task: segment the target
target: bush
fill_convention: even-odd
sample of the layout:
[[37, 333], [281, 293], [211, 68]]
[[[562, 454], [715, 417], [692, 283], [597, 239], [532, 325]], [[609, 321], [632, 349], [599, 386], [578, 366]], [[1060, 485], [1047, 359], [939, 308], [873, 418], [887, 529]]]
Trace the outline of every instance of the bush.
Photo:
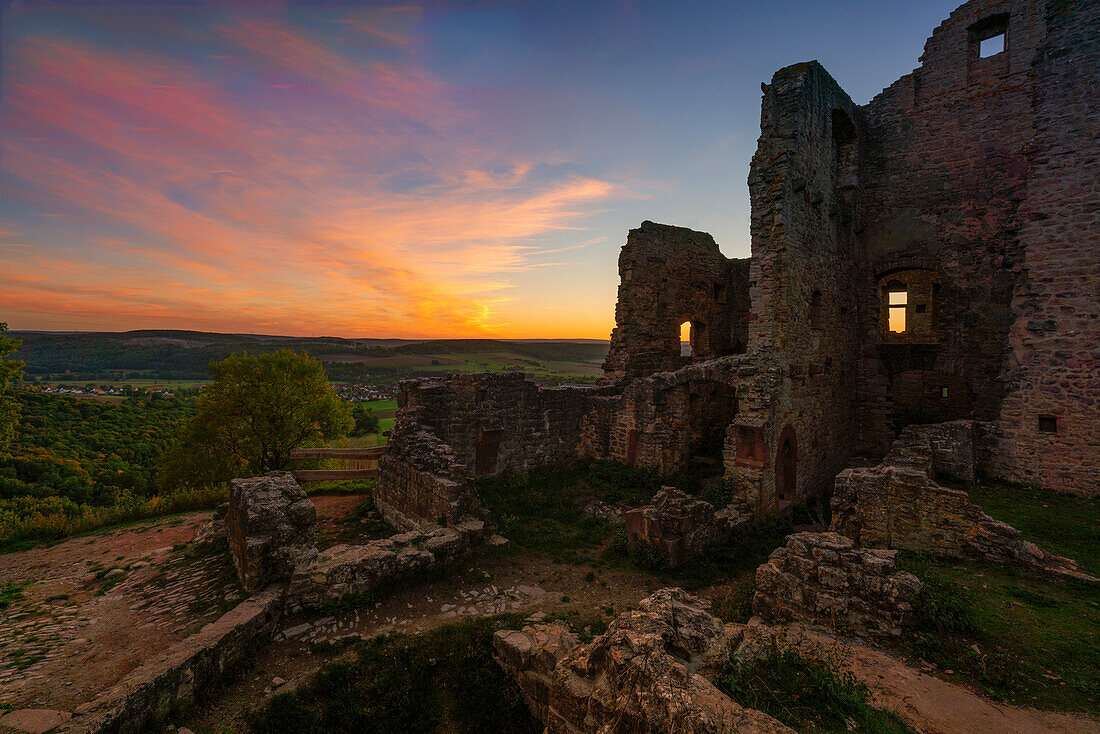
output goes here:
[[275, 696], [266, 707], [250, 715], [250, 726], [256, 734], [384, 733], [445, 730], [466, 733], [534, 734], [543, 728], [529, 715], [516, 686], [491, 659], [491, 635], [498, 629], [517, 627], [520, 617], [510, 615], [491, 619], [476, 619], [446, 626], [418, 635], [392, 634], [371, 639], [360, 646], [357, 659], [336, 661], [325, 666], [305, 689]]

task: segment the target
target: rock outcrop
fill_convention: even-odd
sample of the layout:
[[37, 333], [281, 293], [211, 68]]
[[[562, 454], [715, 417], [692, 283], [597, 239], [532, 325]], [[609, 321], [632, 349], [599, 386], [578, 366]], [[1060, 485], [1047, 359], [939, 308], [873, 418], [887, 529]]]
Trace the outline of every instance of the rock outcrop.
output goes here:
[[835, 533], [814, 533], [804, 532], [788, 536], [786, 545], [775, 550], [756, 572], [756, 591], [753, 601], [753, 613], [773, 621], [804, 621], [845, 628], [860, 633], [896, 635], [913, 620], [913, 601], [922, 588], [921, 582], [912, 574], [896, 569], [896, 551], [859, 548], [850, 539]]
[[316, 508], [289, 472], [270, 472], [262, 476], [233, 480], [225, 522], [229, 545], [240, 581], [246, 590], [255, 591], [270, 582], [288, 580], [298, 565], [316, 553], [312, 533], [316, 518]]
[[640, 603], [641, 609], [625, 613], [612, 622], [606, 633], [583, 646], [560, 624], [531, 625], [520, 631], [499, 631], [492, 642], [499, 662], [517, 681], [532, 712], [546, 725], [547, 734], [575, 734], [582, 731], [630, 734], [646, 732], [689, 734], [740, 732], [788, 733], [792, 730], [764, 713], [741, 706], [698, 672], [701, 666], [720, 663], [729, 654], [728, 640], [720, 621], [705, 610], [703, 602], [679, 589], [661, 589]]

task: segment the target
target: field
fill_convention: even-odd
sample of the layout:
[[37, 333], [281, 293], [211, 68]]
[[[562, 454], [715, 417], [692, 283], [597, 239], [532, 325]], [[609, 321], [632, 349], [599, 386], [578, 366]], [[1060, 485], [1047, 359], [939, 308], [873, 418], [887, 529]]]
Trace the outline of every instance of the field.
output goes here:
[[118, 333], [68, 333], [10, 332], [23, 343], [15, 358], [24, 360], [29, 379], [55, 384], [132, 385], [136, 387], [192, 387], [208, 380], [207, 365], [235, 353], [263, 353], [285, 348], [309, 353], [322, 361], [332, 382], [392, 387], [402, 379], [451, 371], [521, 371], [542, 382], [589, 381], [598, 376], [609, 345], [602, 341], [557, 341], [537, 342], [482, 339], [428, 340], [422, 341], [220, 334], [183, 331], [134, 331]]

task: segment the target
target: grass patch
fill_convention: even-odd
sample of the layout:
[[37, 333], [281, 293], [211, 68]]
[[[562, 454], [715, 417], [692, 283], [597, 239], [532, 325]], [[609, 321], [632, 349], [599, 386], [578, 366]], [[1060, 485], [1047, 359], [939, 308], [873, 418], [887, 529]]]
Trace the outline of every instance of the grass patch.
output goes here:
[[1018, 528], [1027, 540], [1034, 542], [1045, 550], [1077, 560], [1093, 575], [1100, 575], [1100, 498], [1080, 497], [998, 479], [983, 478], [973, 482], [961, 482], [942, 477], [941, 482], [950, 487], [967, 491], [971, 500], [991, 516]]
[[491, 655], [491, 636], [497, 629], [516, 628], [522, 623], [518, 614], [464, 621], [418, 635], [390, 634], [360, 644], [356, 658], [336, 661], [326, 665], [306, 688], [274, 696], [267, 706], [251, 714], [249, 723], [254, 734], [313, 734], [328, 733], [437, 732], [534, 734], [544, 728], [528, 712], [515, 685], [494, 662]]
[[661, 486], [660, 478], [654, 473], [609, 462], [583, 462], [573, 467], [546, 467], [524, 474], [513, 474], [481, 480], [478, 484], [478, 491], [483, 503], [490, 511], [500, 533], [520, 548], [548, 556], [557, 562], [588, 563], [597, 558], [599, 550], [612, 539], [612, 525], [607, 520], [586, 514], [581, 508], [584, 502], [592, 499], [635, 506], [647, 503]]
[[340, 519], [339, 524], [344, 527], [339, 539], [344, 540], [384, 539], [398, 532], [393, 527], [384, 521], [375, 507], [373, 498], [367, 497], [358, 503], [351, 513]]
[[1076, 580], [1042, 576], [999, 566], [938, 560], [903, 553], [899, 555], [900, 566], [920, 577], [926, 587], [916, 606], [919, 620], [917, 629], [894, 644], [915, 662], [926, 661], [947, 677], [965, 681], [995, 700], [1053, 710], [1100, 713], [1100, 585]]
[[837, 673], [819, 662], [806, 660], [792, 651], [775, 651], [766, 657], [752, 663], [728, 662], [716, 677], [716, 685], [743, 706], [763, 711], [798, 731], [837, 732], [859, 731], [869, 734], [909, 734], [914, 731], [896, 714], [872, 707], [868, 688], [848, 672]]
[[355, 479], [354, 480], [307, 482], [304, 490], [307, 495], [348, 495], [369, 494], [373, 492], [376, 479]]
[[6, 609], [14, 603], [24, 600], [24, 590], [34, 582], [27, 580], [24, 581], [14, 582], [0, 585], [0, 610]]

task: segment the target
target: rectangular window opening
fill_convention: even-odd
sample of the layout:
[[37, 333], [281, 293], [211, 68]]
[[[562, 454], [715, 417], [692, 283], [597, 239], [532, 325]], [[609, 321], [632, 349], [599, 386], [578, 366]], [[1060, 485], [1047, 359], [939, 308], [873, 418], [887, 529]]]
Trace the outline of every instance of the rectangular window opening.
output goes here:
[[979, 58], [987, 58], [1005, 51], [1005, 33], [1002, 32], [994, 36], [981, 40], [979, 44]]
[[1056, 416], [1048, 415], [1042, 415], [1038, 417], [1038, 431], [1044, 433], [1057, 433], [1057, 420]]
[[948, 396], [948, 388], [946, 387], [942, 387], [941, 390], [941, 398], [947, 398]]
[[890, 332], [897, 333], [902, 333], [906, 331], [906, 323], [907, 291], [890, 291], [887, 293], [888, 303], [888, 328]]

